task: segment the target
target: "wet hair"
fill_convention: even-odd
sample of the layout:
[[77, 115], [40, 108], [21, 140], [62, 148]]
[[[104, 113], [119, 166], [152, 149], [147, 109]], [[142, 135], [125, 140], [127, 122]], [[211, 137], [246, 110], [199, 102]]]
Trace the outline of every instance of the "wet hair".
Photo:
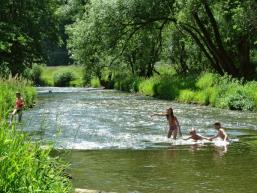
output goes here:
[[169, 114], [168, 112], [166, 116], [168, 119], [168, 116], [171, 116], [173, 119], [175, 117], [173, 111], [173, 109], [171, 107], [166, 110], [171, 112]]
[[190, 134], [196, 133], [196, 132], [195, 128], [192, 128], [189, 133]]
[[212, 125], [216, 126], [221, 127], [221, 123], [220, 122], [216, 122]]

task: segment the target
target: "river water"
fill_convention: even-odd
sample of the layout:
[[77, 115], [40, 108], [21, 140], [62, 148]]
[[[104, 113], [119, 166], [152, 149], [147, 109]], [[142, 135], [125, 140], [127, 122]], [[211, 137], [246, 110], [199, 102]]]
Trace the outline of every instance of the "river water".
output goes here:
[[[168, 101], [110, 90], [103, 90], [80, 88], [56, 88], [46, 87], [38, 89], [38, 101], [36, 107], [24, 113], [25, 129], [33, 139], [45, 143], [51, 142], [58, 151], [59, 155], [71, 164], [70, 172], [73, 177], [73, 183], [75, 187], [93, 189], [99, 189], [107, 192], [136, 193], [205, 192], [222, 192], [226, 193], [245, 192], [257, 192], [257, 113], [223, 110], [209, 107], [175, 103]], [[200, 134], [207, 136], [215, 135], [215, 130], [211, 127], [216, 120], [221, 122], [232, 140], [226, 148], [216, 146], [212, 143], [206, 141], [199, 143], [179, 139], [175, 141], [167, 138], [167, 125], [165, 117], [149, 117], [153, 112], [164, 112], [167, 107], [172, 107], [181, 125], [183, 134], [185, 138], [191, 128], [195, 127]]]

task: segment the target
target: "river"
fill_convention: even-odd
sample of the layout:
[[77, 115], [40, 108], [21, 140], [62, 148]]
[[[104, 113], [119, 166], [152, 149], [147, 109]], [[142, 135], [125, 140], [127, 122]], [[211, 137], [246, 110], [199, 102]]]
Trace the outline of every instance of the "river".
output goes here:
[[[227, 193], [244, 192], [257, 192], [256, 182], [257, 178], [257, 113], [224, 110], [215, 108], [178, 103], [110, 90], [78, 88], [59, 88], [43, 87], [38, 89], [38, 101], [36, 107], [24, 113], [24, 129], [33, 139], [42, 143], [52, 143], [60, 156], [71, 164], [70, 172], [73, 177], [73, 183], [75, 187], [93, 189], [99, 189], [107, 192], [134, 193], [147, 193], [222, 192]], [[163, 112], [167, 107], [172, 107], [181, 125], [183, 135], [187, 136], [190, 129], [194, 126], [200, 134], [207, 136], [215, 136], [215, 131], [212, 126], [213, 122], [220, 121], [233, 141], [225, 148], [216, 146], [212, 143], [205, 141], [206, 143], [196, 143], [190, 141], [167, 139], [167, 123], [164, 117], [149, 117], [153, 112]]]

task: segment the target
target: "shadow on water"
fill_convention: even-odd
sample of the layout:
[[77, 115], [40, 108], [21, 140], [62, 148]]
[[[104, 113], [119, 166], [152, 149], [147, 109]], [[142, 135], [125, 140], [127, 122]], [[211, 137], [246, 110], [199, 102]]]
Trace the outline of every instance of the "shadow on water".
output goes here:
[[[134, 193], [138, 192], [143, 193], [202, 192], [222, 192], [226, 193], [243, 192], [257, 192], [255, 185], [257, 178], [257, 126], [256, 113], [224, 110], [201, 106], [182, 104], [114, 91], [78, 89], [60, 88], [40, 88], [38, 105], [29, 112], [24, 113], [24, 119], [29, 120], [25, 124], [25, 129], [35, 140], [54, 141], [56, 150], [53, 154], [62, 157], [71, 164], [71, 173], [75, 187], [104, 190], [108, 192]], [[233, 142], [225, 148], [222, 146], [218, 147], [209, 142], [201, 143], [195, 143], [181, 140], [173, 141], [166, 138], [167, 130], [166, 119], [158, 117], [150, 118], [150, 113], [164, 111], [169, 106], [173, 107], [182, 127], [184, 137], [193, 126], [201, 135], [212, 136], [216, 133], [212, 127], [213, 122], [220, 121], [226, 129]], [[51, 89], [51, 93], [46, 92]]]

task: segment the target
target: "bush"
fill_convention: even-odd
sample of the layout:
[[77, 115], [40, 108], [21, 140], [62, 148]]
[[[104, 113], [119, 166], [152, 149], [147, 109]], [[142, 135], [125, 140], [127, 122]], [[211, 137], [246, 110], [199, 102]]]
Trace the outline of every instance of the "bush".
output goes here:
[[209, 103], [209, 95], [207, 91], [208, 90], [202, 90], [195, 92], [195, 94], [193, 100], [194, 102], [202, 105], [208, 105]]
[[33, 64], [31, 71], [31, 80], [33, 81], [35, 85], [41, 85], [42, 81], [41, 82], [42, 67], [42, 66], [35, 64]]
[[139, 83], [139, 91], [140, 93], [145, 95], [148, 96], [156, 96], [157, 94], [156, 88], [159, 83], [160, 83], [160, 79], [157, 77], [151, 77], [151, 78], [143, 80], [143, 81]]
[[114, 83], [114, 89], [120, 90], [123, 91], [133, 92], [135, 88], [136, 90], [137, 88], [137, 84], [139, 84], [135, 81], [137, 81], [137, 77], [133, 77], [135, 76], [128, 72], [117, 72], [119, 73], [114, 73], [112, 80]]
[[54, 86], [63, 87], [70, 86], [70, 82], [75, 79], [75, 77], [73, 73], [68, 71], [66, 72], [58, 73], [54, 74]]
[[34, 85], [44, 85], [42, 79], [41, 81], [41, 77], [43, 70], [42, 66], [37, 64], [33, 64], [31, 69], [29, 68], [26, 69], [23, 73], [23, 77], [32, 81]]
[[194, 98], [195, 93], [191, 90], [187, 89], [183, 90], [182, 90], [179, 92], [178, 101], [188, 103], [192, 103]]
[[237, 90], [233, 95], [229, 95], [227, 100], [229, 109], [234, 110], [253, 110], [254, 106], [254, 103], [249, 96], [242, 92], [243, 91]]
[[98, 78], [95, 77], [91, 79], [90, 84], [93, 88], [99, 88], [101, 86], [100, 81]]
[[202, 74], [198, 80], [195, 85], [196, 85], [197, 88], [204, 89], [214, 86], [216, 83], [217, 85], [217, 83], [219, 76], [215, 74], [211, 73], [206, 73]]

